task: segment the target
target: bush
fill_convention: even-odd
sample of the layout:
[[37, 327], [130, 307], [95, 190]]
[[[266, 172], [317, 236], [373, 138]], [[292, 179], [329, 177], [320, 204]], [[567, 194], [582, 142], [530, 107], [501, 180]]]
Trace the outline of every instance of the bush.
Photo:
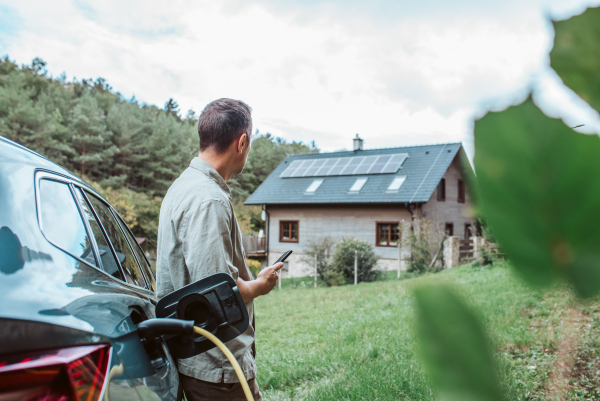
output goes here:
[[262, 266], [260, 262], [252, 259], [246, 259], [246, 263], [254, 277], [256, 278], [258, 274], [262, 269]]
[[332, 259], [332, 267], [334, 271], [341, 272], [346, 283], [351, 284], [354, 282], [354, 271], [355, 251], [358, 251], [358, 263], [357, 270], [358, 282], [369, 282], [377, 280], [378, 276], [375, 266], [379, 258], [375, 253], [372, 245], [368, 242], [359, 240], [352, 238], [343, 238], [336, 246]]
[[301, 261], [311, 266], [314, 266], [316, 255], [317, 261], [317, 273], [326, 286], [336, 286], [344, 283], [344, 279], [341, 271], [334, 268], [331, 262], [332, 249], [335, 244], [330, 237], [318, 238], [316, 241], [309, 241], [305, 250], [305, 257], [303, 257]]
[[408, 273], [422, 274], [431, 270], [430, 265], [434, 256], [440, 250], [444, 235], [441, 226], [426, 218], [415, 218], [409, 223], [404, 223], [403, 232], [406, 233], [403, 243], [409, 248], [410, 254], [407, 270]]

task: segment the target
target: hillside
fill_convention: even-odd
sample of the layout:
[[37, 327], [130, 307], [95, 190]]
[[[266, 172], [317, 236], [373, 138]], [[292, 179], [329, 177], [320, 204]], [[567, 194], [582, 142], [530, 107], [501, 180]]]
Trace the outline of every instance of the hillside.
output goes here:
[[[182, 118], [176, 100], [168, 99], [163, 108], [138, 102], [135, 98], [126, 99], [103, 79], [66, 80], [66, 74], [54, 78], [47, 73], [45, 62], [37, 57], [30, 65], [19, 66], [6, 57], [0, 60], [0, 135], [24, 145], [66, 168], [95, 185], [123, 216], [137, 236], [148, 237], [155, 241], [160, 205], [163, 197], [172, 182], [198, 153], [197, 114], [191, 109]], [[290, 142], [267, 133], [263, 135], [257, 131], [253, 139], [253, 146], [244, 173], [230, 181], [234, 202], [243, 231], [247, 233], [263, 228], [259, 210], [242, 206], [243, 202], [288, 154], [319, 152], [315, 143]]]

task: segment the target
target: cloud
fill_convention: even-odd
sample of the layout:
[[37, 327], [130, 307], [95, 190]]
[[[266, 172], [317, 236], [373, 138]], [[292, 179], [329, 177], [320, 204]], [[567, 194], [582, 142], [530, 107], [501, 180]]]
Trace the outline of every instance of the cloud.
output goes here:
[[505, 2], [457, 1], [406, 2], [386, 0], [362, 1], [236, 0], [187, 2], [176, 0], [166, 8], [162, 2], [144, 1], [77, 2], [28, 0], [11, 4], [14, 14], [22, 20], [17, 35], [7, 36], [11, 29], [0, 27], [0, 38], [11, 38], [0, 43], [0, 51], [23, 63], [39, 56], [48, 62], [48, 70], [57, 75], [64, 71], [80, 78], [101, 76], [125, 96], [161, 106], [171, 97], [177, 100], [183, 113], [190, 108], [199, 111], [214, 98], [229, 97], [246, 100], [254, 109], [255, 128], [290, 139], [312, 141], [326, 151], [347, 147], [356, 132], [365, 138], [367, 147], [386, 147], [429, 142], [463, 141], [471, 144], [472, 119], [487, 107], [502, 108], [510, 104], [530, 87], [550, 85], [544, 74], [548, 66], [547, 54], [553, 40], [547, 16], [559, 19], [584, 11], [588, 1], [537, 0], [528, 2], [509, 0]]

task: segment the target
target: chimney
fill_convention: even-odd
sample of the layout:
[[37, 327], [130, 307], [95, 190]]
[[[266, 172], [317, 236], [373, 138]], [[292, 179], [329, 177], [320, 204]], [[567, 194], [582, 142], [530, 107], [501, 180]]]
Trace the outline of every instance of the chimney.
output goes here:
[[353, 140], [353, 145], [354, 151], [364, 150], [363, 149], [363, 141], [359, 136], [357, 133], [356, 136]]

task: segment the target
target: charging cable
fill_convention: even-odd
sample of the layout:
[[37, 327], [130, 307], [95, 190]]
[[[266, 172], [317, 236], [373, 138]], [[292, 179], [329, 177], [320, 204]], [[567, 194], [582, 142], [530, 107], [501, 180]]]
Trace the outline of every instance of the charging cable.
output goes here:
[[194, 326], [194, 332], [201, 335], [205, 337], [215, 344], [225, 355], [228, 359], [232, 365], [239, 379], [246, 397], [247, 401], [254, 401], [254, 399], [244, 375], [242, 370], [235, 358], [228, 348], [215, 336], [211, 333], [201, 328]]
[[[143, 321], [137, 324], [137, 329], [141, 338], [146, 339], [153, 339], [166, 334], [180, 335], [185, 334], [190, 335], [194, 332], [205, 337], [217, 346], [226, 356], [232, 365], [239, 379], [246, 397], [247, 401], [254, 401], [251, 391], [241, 368], [230, 350], [215, 336], [211, 333], [199, 327], [193, 325], [195, 321], [164, 318], [156, 318]], [[112, 368], [109, 374], [108, 383], [115, 376], [124, 373], [122, 364]], [[108, 389], [106, 389], [104, 401], [109, 401], [108, 394]]]

